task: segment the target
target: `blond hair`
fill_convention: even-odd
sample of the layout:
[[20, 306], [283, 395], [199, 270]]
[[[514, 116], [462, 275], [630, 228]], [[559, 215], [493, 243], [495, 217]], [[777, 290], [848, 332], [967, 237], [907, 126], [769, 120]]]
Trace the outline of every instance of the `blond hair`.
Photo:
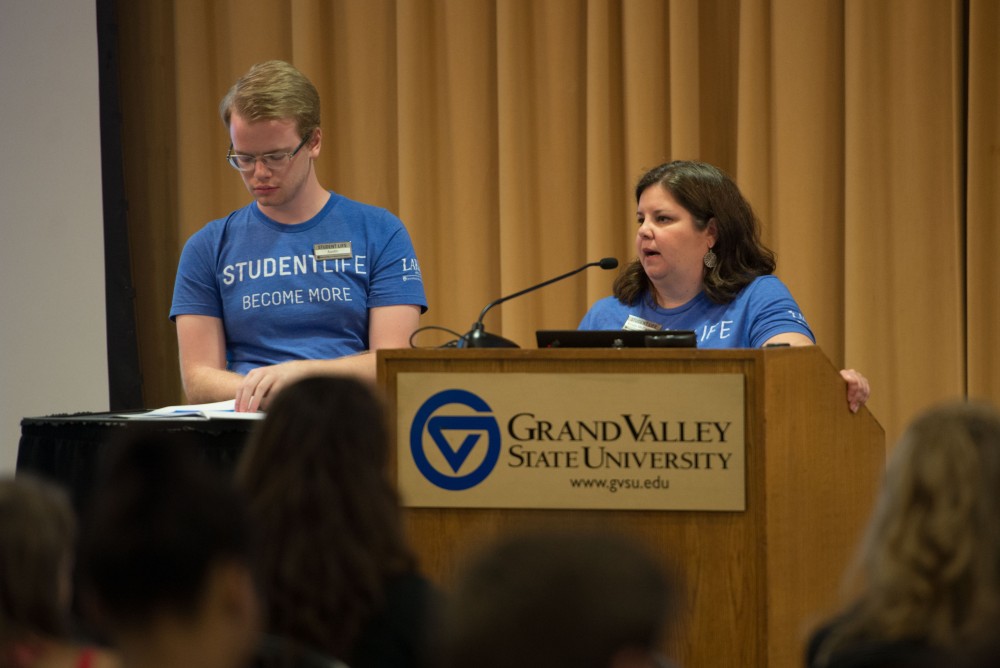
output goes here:
[[302, 139], [309, 137], [320, 124], [320, 98], [317, 90], [307, 77], [289, 63], [277, 59], [256, 64], [233, 85], [220, 103], [220, 114], [228, 129], [231, 123], [232, 113], [236, 113], [250, 122], [281, 119], [294, 119], [298, 133]]
[[863, 541], [853, 574], [863, 591], [819, 648], [819, 665], [823, 665], [832, 655], [856, 642], [914, 640], [947, 650], [986, 640], [1000, 618], [1000, 531], [995, 530], [1000, 513], [1000, 413], [990, 405], [963, 402], [943, 405], [927, 411], [910, 424], [891, 456], [881, 493]]

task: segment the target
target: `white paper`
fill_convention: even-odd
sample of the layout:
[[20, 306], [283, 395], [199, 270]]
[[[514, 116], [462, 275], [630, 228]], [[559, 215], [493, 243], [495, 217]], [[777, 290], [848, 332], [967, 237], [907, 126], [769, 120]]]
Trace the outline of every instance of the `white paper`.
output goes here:
[[133, 419], [195, 418], [193, 419], [245, 419], [256, 420], [263, 419], [265, 414], [261, 412], [235, 412], [235, 399], [211, 403], [187, 405], [170, 406], [139, 413], [120, 414], [118, 417]]

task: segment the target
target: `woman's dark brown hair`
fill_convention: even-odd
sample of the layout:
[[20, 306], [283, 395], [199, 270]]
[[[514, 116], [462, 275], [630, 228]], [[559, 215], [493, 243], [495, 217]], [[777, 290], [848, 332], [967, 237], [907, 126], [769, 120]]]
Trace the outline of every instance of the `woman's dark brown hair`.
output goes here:
[[[716, 266], [705, 270], [703, 279], [705, 294], [714, 302], [722, 304], [731, 302], [739, 292], [757, 277], [773, 273], [775, 266], [774, 254], [760, 241], [760, 225], [750, 205], [742, 195], [734, 182], [721, 170], [707, 163], [688, 161], [675, 161], [658, 166], [643, 175], [636, 186], [635, 195], [637, 202], [647, 188], [658, 185], [668, 191], [675, 200], [691, 214], [696, 226], [703, 231], [714, 218], [718, 236], [713, 251], [718, 259]], [[637, 258], [624, 268], [614, 282], [614, 296], [624, 303], [632, 305], [649, 292], [651, 284]]]
[[282, 391], [270, 407], [266, 418], [253, 435], [237, 470], [237, 482], [249, 499], [251, 514], [260, 536], [259, 564], [268, 613], [268, 631], [306, 643], [335, 657], [347, 657], [361, 627], [380, 607], [388, 578], [413, 569], [415, 561], [403, 538], [397, 495], [385, 474], [389, 434], [382, 404], [368, 386], [350, 378], [316, 377], [304, 379]]

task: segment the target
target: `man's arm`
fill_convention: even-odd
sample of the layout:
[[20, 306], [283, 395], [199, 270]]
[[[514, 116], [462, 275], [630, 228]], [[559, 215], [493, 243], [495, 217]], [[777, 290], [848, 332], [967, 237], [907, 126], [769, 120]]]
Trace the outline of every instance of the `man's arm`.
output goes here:
[[205, 403], [225, 400], [233, 398], [243, 381], [243, 377], [226, 369], [225, 339], [222, 321], [216, 317], [200, 315], [178, 315], [175, 320], [177, 332], [182, 382], [187, 401], [191, 403]]
[[350, 375], [374, 381], [376, 373], [376, 360], [374, 351], [383, 348], [410, 348], [409, 338], [419, 325], [420, 307], [413, 305], [394, 305], [369, 309], [369, 351], [334, 359], [322, 360], [296, 360], [253, 369], [244, 378], [235, 393], [237, 411], [253, 411], [266, 408], [271, 399], [283, 388], [304, 377], [314, 375]]

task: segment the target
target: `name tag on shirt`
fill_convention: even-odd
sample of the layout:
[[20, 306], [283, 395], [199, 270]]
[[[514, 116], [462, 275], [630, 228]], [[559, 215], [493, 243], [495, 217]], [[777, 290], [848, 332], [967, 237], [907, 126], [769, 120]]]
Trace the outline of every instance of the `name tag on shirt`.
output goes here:
[[627, 320], [623, 327], [624, 330], [639, 331], [657, 331], [662, 330], [662, 326], [659, 324], [639, 317], [634, 315], [629, 315]]
[[345, 242], [341, 242], [323, 243], [315, 244], [313, 250], [314, 258], [319, 261], [333, 259], [346, 259], [352, 257], [352, 245], [350, 241]]

